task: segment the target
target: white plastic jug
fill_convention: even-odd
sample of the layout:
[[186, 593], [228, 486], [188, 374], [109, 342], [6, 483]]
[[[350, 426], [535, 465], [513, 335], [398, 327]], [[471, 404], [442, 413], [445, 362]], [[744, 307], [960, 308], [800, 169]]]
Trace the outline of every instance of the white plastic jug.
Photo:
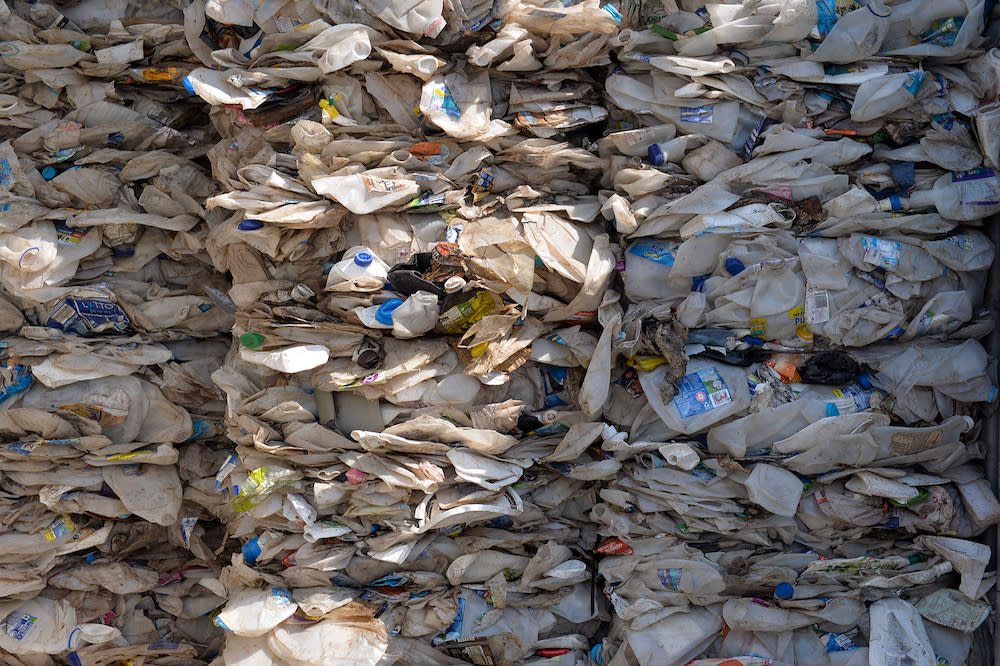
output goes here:
[[750, 391], [744, 369], [697, 358], [688, 363], [686, 376], [677, 381], [677, 393], [666, 404], [660, 396], [660, 385], [665, 377], [666, 365], [662, 365], [651, 371], [639, 373], [640, 382], [654, 411], [672, 431], [693, 434], [701, 431], [718, 422], [745, 411], [750, 403]]
[[794, 474], [782, 468], [764, 463], [758, 463], [753, 469], [750, 475], [745, 482], [749, 500], [775, 514], [783, 516], [794, 516], [803, 490], [803, 485], [800, 479]]
[[766, 340], [778, 340], [785, 344], [794, 345], [803, 345], [812, 342], [812, 334], [805, 322], [805, 283], [800, 273], [796, 272], [798, 261], [788, 261], [777, 259], [765, 262], [763, 269], [757, 280], [750, 306], [750, 323], [751, 333]]
[[298, 607], [289, 591], [281, 588], [272, 587], [264, 589], [242, 589], [226, 605], [214, 620], [215, 625], [241, 636], [251, 637], [262, 636], [293, 615]]
[[1000, 175], [992, 169], [984, 167], [965, 172], [953, 172], [940, 177], [929, 190], [913, 190], [908, 198], [890, 197], [879, 202], [879, 209], [883, 211], [892, 211], [916, 209], [933, 206], [943, 218], [952, 220], [965, 221], [977, 220], [1000, 212]]
[[878, 52], [889, 30], [891, 9], [879, 0], [872, 0], [867, 5], [848, 13], [837, 20], [832, 29], [809, 59], [822, 62], [839, 63], [849, 63], [869, 58]]

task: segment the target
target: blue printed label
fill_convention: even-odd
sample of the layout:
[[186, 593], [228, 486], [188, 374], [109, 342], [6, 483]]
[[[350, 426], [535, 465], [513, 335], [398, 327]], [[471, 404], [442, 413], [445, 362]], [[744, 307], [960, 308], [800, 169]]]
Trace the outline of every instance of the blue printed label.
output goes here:
[[6, 632], [8, 636], [17, 640], [22, 640], [33, 627], [37, 621], [36, 617], [22, 611], [17, 611], [8, 616], [6, 623], [7, 627]]
[[957, 17], [939, 18], [932, 21], [926, 33], [922, 36], [921, 41], [924, 43], [945, 47], [953, 46], [960, 30], [964, 22], [964, 17]]
[[863, 411], [870, 408], [870, 404], [871, 392], [856, 384], [850, 384], [834, 390], [834, 395], [839, 398], [847, 397], [853, 400], [858, 411]]
[[57, 222], [55, 226], [58, 244], [69, 246], [78, 245], [87, 235], [90, 229], [88, 228], [71, 228]]
[[445, 203], [446, 195], [445, 193], [432, 194], [433, 193], [424, 193], [409, 203], [406, 207], [416, 207], [436, 205]]
[[80, 299], [72, 297], [65, 297], [57, 301], [45, 325], [74, 334], [83, 336], [95, 333], [114, 332], [123, 333], [128, 329], [129, 319], [123, 310], [114, 302], [105, 298], [94, 298]]
[[4, 362], [0, 364], [0, 403], [25, 390], [31, 385], [32, 379], [32, 375], [29, 367], [19, 365], [9, 366]]
[[853, 650], [857, 648], [856, 644], [847, 636], [843, 634], [831, 634], [821, 636], [827, 652], [836, 652]]
[[460, 117], [462, 113], [454, 99], [450, 90], [445, 84], [439, 84], [433, 89], [429, 106], [430, 110], [439, 110], [443, 111], [449, 116], [453, 118]]
[[444, 634], [436, 637], [432, 640], [432, 645], [436, 646], [445, 641], [456, 640], [461, 637], [463, 630], [466, 602], [465, 598], [458, 597], [458, 610], [453, 621], [445, 630]]
[[708, 106], [690, 107], [681, 107], [680, 118], [681, 122], [706, 123], [713, 123], [713, 106], [709, 105]]
[[883, 268], [891, 270], [898, 267], [901, 253], [902, 246], [900, 242], [881, 239], [869, 236], [862, 236], [862, 245], [864, 249], [864, 261], [870, 264], [880, 266]]
[[921, 86], [927, 74], [923, 71], [916, 70], [918, 71], [912, 71], [907, 74], [907, 78], [902, 87], [913, 96], [916, 96], [917, 92]]
[[631, 246], [628, 252], [631, 254], [642, 258], [665, 266], [672, 267], [675, 261], [675, 253], [678, 247], [677, 243], [668, 241], [658, 240], [646, 240], [637, 242]]
[[733, 398], [726, 384], [714, 367], [709, 367], [684, 377], [677, 382], [678, 392], [673, 401], [682, 418], [688, 418], [731, 403]]
[[668, 569], [658, 569], [657, 574], [660, 581], [664, 588], [674, 591], [679, 591], [679, 583], [683, 572], [683, 568], [670, 568]]
[[272, 588], [268, 602], [268, 603], [274, 606], [281, 607], [289, 605], [293, 603], [293, 599], [291, 594], [287, 589], [281, 588]]
[[6, 189], [10, 189], [14, 182], [13, 177], [12, 169], [7, 159], [0, 159], [0, 186]]
[[993, 169], [984, 167], [972, 170], [952, 173], [951, 181], [957, 185], [960, 203], [964, 205], [994, 205], [1000, 202], [1000, 186], [997, 182], [997, 174]]
[[616, 8], [609, 4], [606, 4], [601, 8], [606, 12], [617, 22], [622, 22], [622, 15]]
[[816, 4], [818, 13], [817, 22], [817, 28], [820, 39], [824, 39], [830, 32], [839, 18], [861, 6], [853, 0], [818, 0]]

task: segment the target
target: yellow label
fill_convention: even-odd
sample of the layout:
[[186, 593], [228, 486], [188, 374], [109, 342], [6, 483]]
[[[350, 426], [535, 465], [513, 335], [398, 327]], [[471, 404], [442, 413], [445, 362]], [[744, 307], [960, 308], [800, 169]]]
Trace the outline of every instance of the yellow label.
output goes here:
[[47, 527], [42, 532], [43, 536], [46, 541], [52, 541], [73, 531], [76, 527], [72, 519], [69, 515], [63, 514], [57, 518]]
[[337, 118], [340, 114], [339, 110], [333, 104], [341, 99], [340, 95], [336, 94], [333, 98], [326, 99], [326, 98], [319, 100], [319, 106], [328, 114], [331, 119]]
[[135, 457], [141, 455], [154, 453], [154, 451], [150, 449], [139, 449], [131, 452], [113, 455], [107, 458], [108, 461], [116, 461], [127, 460]]
[[796, 325], [795, 330], [798, 337], [804, 341], [813, 342], [813, 335], [805, 321], [805, 310], [804, 305], [788, 310], [788, 315], [790, 319], [794, 320]]
[[834, 389], [833, 392], [835, 396], [839, 398], [843, 398], [844, 396], [843, 392], [839, 389]]
[[636, 356], [625, 361], [627, 365], [633, 368], [645, 371], [649, 371], [654, 369], [660, 365], [667, 362], [666, 358], [661, 357], [645, 358], [641, 359]]
[[142, 78], [149, 81], [170, 81], [177, 77], [180, 71], [175, 67], [170, 67], [165, 69], [149, 68], [145, 68], [140, 71]]
[[230, 505], [233, 510], [241, 512], [249, 511], [262, 501], [264, 495], [267, 490], [266, 485], [268, 469], [264, 466], [256, 469], [249, 473], [248, 478], [241, 485], [239, 495], [231, 500]]
[[750, 323], [751, 335], [761, 337], [765, 335], [767, 330], [767, 323], [765, 318], [751, 318]]
[[449, 309], [440, 316], [441, 323], [449, 333], [459, 333], [484, 317], [494, 310], [496, 304], [489, 291], [480, 291], [466, 301], [458, 304]]
[[96, 406], [83, 403], [72, 403], [57, 406], [57, 409], [70, 412], [82, 417], [98, 422], [103, 427], [107, 427], [119, 424], [125, 421], [127, 414], [116, 415]]

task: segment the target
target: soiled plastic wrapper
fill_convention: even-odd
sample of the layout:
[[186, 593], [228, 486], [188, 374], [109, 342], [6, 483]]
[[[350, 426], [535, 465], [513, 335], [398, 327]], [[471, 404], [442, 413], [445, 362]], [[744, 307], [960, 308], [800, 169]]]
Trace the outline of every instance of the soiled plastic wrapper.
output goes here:
[[986, 663], [974, 637], [990, 614], [995, 577], [985, 536], [1000, 519], [1000, 505], [985, 469], [996, 392], [988, 273], [996, 250], [987, 220], [1000, 212], [1000, 54], [993, 6], [981, 0], [699, 2], [487, 0], [370, 0], [320, 3], [232, 0], [121, 3], [0, 1], [0, 432], [1, 652], [10, 664], [416, 665], [813, 665]]

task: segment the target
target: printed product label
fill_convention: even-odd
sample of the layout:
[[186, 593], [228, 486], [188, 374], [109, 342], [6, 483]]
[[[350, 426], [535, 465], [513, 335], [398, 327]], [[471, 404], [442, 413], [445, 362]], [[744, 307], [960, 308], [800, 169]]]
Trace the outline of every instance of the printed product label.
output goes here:
[[805, 321], [809, 324], [816, 324], [825, 322], [830, 319], [829, 299], [827, 290], [808, 287], [806, 292], [805, 305]]
[[993, 169], [984, 167], [968, 171], [958, 172], [952, 172], [951, 182], [957, 185], [960, 203], [964, 205], [994, 205], [1000, 202], [1000, 187], [997, 183], [997, 174]]
[[929, 432], [918, 430], [904, 430], [893, 434], [890, 445], [890, 452], [895, 455], [907, 455], [920, 452], [934, 447], [940, 438], [941, 434], [940, 430], [934, 430]]
[[[796, 334], [799, 338], [805, 341], [813, 341], [813, 335], [806, 322], [805, 310], [805, 306], [800, 306], [787, 311], [788, 318], [794, 321]], [[766, 318], [751, 318], [750, 323], [751, 335], [758, 337], [766, 337], [768, 329]]]
[[198, 517], [182, 517], [180, 521], [181, 534], [186, 547], [190, 547], [190, 537], [198, 521]]
[[370, 192], [389, 193], [393, 192], [400, 188], [405, 186], [404, 182], [381, 178], [370, 174], [363, 174], [362, 178], [367, 190]]
[[217, 491], [221, 491], [225, 480], [237, 466], [238, 462], [238, 458], [234, 455], [230, 455], [220, 468], [215, 477], [215, 483]]
[[817, 28], [821, 39], [825, 38], [829, 33], [838, 19], [851, 11], [857, 9], [860, 5], [853, 0], [818, 0], [816, 4], [818, 13]]
[[16, 640], [22, 640], [34, 626], [37, 621], [36, 617], [22, 611], [16, 611], [5, 619], [6, 629], [6, 634], [10, 637]]
[[708, 106], [690, 107], [681, 107], [680, 118], [681, 122], [706, 123], [713, 123], [713, 106], [709, 105]]
[[52, 541], [56, 539], [72, 532], [76, 527], [70, 516], [64, 514], [57, 518], [47, 527], [42, 532], [43, 536], [46, 541]]
[[912, 71], [908, 73], [907, 78], [902, 87], [914, 97], [924, 81], [926, 74], [925, 72], [917, 70], [918, 71]]
[[833, 391], [834, 395], [839, 398], [849, 397], [853, 400], [858, 411], [863, 411], [869, 409], [871, 393], [860, 386], [856, 384], [846, 385]]
[[864, 261], [870, 264], [876, 265], [889, 270], [894, 269], [898, 267], [902, 247], [900, 242], [881, 239], [869, 236], [862, 236], [862, 243], [864, 250]]
[[954, 45], [958, 33], [964, 22], [964, 17], [949, 17], [947, 18], [939, 18], [932, 21], [927, 31], [921, 38], [920, 42], [946, 47]]
[[0, 159], [0, 187], [6, 189], [10, 189], [14, 182], [12, 169], [7, 159]]
[[493, 311], [496, 304], [489, 292], [481, 291], [466, 301], [454, 306], [442, 314], [439, 319], [443, 327], [450, 333], [457, 333], [464, 330]]
[[788, 310], [788, 315], [795, 323], [795, 327], [796, 335], [802, 340], [812, 342], [813, 336], [805, 320], [805, 308], [802, 306]]
[[605, 554], [624, 555], [631, 555], [635, 551], [625, 542], [618, 538], [610, 538], [602, 543], [596, 550], [597, 553]]
[[[837, 65], [831, 64], [827, 64], [824, 68], [824, 74], [827, 76], [838, 76], [846, 74], [863, 73], [868, 71], [870, 67], [864, 64], [853, 64], [847, 65], [841, 64]], [[832, 101], [834, 97], [820, 93], [823, 97], [829, 97], [828, 101]]]
[[57, 328], [66, 332], [79, 335], [109, 331], [125, 332], [129, 325], [128, 317], [118, 305], [109, 299], [101, 298], [76, 299], [70, 296], [58, 300], [54, 306], [52, 313], [46, 322], [46, 326]]
[[293, 603], [292, 595], [287, 589], [279, 588], [273, 588], [268, 599], [267, 603], [275, 607], [283, 607]]
[[970, 236], [966, 234], [956, 234], [958, 235], [951, 236], [945, 239], [950, 243], [966, 251], [972, 251], [974, 248], [974, 244]]
[[640, 241], [632, 245], [628, 251], [631, 254], [642, 258], [665, 266], [672, 267], [675, 261], [675, 253], [678, 246], [675, 242], [656, 240], [649, 240], [647, 241]]
[[443, 84], [439, 84], [433, 89], [429, 106], [430, 110], [438, 110], [442, 111], [452, 118], [458, 118], [463, 114], [455, 101], [449, 88]]
[[58, 244], [72, 246], [78, 245], [87, 235], [89, 228], [70, 228], [60, 224], [55, 225]]
[[946, 334], [955, 330], [961, 326], [962, 320], [951, 316], [933, 312], [928, 310], [921, 317], [918, 323], [916, 332], [917, 336]]
[[107, 427], [122, 423], [127, 417], [127, 412], [122, 412], [116, 414], [97, 406], [79, 403], [58, 405], [56, 409], [67, 411], [82, 417], [96, 421], [103, 427]]
[[44, 440], [33, 440], [31, 441], [25, 441], [17, 442], [6, 445], [6, 447], [9, 451], [26, 456], [30, 455], [40, 444], [44, 443]]
[[727, 386], [714, 367], [709, 367], [684, 377], [677, 382], [678, 394], [672, 399], [682, 418], [687, 418], [732, 403], [733, 399]]
[[657, 574], [663, 587], [669, 590], [675, 591], [679, 591], [679, 583], [683, 572], [683, 568], [671, 568], [667, 569], [658, 569]]
[[843, 634], [826, 634], [821, 636], [821, 640], [824, 644], [827, 652], [836, 652], [853, 650], [857, 648], [854, 642], [847, 636]]
[[446, 195], [445, 193], [432, 194], [433, 193], [424, 193], [417, 198], [411, 201], [407, 206], [409, 208], [436, 205], [445, 203]]

